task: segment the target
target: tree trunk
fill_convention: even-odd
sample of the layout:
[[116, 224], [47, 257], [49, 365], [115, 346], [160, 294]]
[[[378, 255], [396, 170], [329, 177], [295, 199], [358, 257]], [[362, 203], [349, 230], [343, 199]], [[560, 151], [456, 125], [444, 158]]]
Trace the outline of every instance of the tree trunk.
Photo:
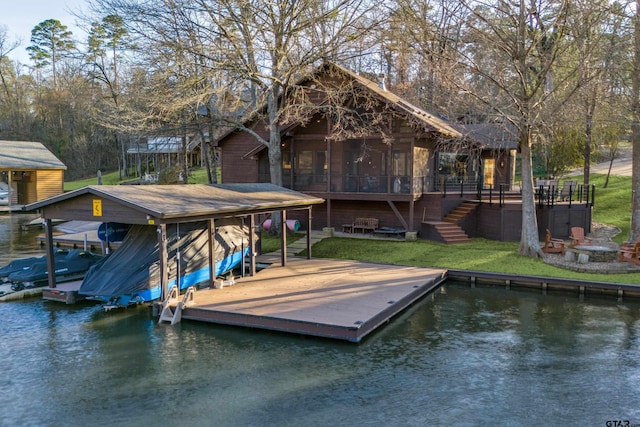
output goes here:
[[519, 146], [521, 153], [522, 196], [522, 226], [520, 243], [518, 253], [525, 256], [534, 257], [542, 256], [542, 252], [539, 240], [534, 191], [532, 168], [532, 160], [530, 136], [528, 131], [521, 131]]
[[[271, 183], [282, 187], [282, 165], [281, 142], [280, 127], [278, 121], [278, 98], [279, 86], [275, 82], [269, 90], [267, 101], [267, 105], [269, 122], [269, 139], [268, 152], [270, 171], [270, 175]], [[279, 212], [275, 212], [272, 216], [272, 226], [270, 230], [272, 234], [280, 235], [284, 230]]]

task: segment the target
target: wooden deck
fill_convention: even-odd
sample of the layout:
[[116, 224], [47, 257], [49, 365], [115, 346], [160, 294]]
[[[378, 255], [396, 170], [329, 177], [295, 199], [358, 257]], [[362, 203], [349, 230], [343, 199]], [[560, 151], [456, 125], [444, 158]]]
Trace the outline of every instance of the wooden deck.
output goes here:
[[194, 302], [182, 311], [182, 319], [281, 331], [357, 342], [438, 286], [446, 277], [446, 270], [324, 259], [308, 259], [290, 257], [285, 268], [276, 263], [253, 276], [236, 279], [236, 285], [219, 289], [198, 290], [195, 295]]
[[46, 287], [42, 289], [42, 298], [45, 300], [61, 302], [68, 304], [74, 304], [86, 298], [84, 296], [79, 294], [78, 291], [82, 283], [82, 280], [76, 280], [62, 283], [57, 283], [55, 288]]

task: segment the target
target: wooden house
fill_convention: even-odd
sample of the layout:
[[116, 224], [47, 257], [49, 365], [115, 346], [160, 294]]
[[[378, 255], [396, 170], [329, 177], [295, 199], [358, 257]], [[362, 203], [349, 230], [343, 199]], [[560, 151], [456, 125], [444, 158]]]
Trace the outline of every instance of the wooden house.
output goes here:
[[[513, 190], [515, 167], [516, 139], [508, 128], [495, 123], [468, 125], [456, 124], [422, 110], [370, 80], [335, 64], [324, 64], [313, 76], [302, 81], [301, 86], [309, 88], [305, 95], [312, 106], [304, 121], [285, 125], [281, 134], [283, 186], [323, 198], [325, 203], [313, 210], [313, 228], [333, 227], [338, 230], [358, 217], [376, 217], [381, 228], [421, 232], [424, 237], [451, 242], [468, 240], [468, 236], [483, 236], [485, 225], [478, 221], [477, 201]], [[218, 140], [223, 182], [270, 182], [267, 148], [250, 133], [235, 130], [224, 135]], [[438, 223], [467, 200], [477, 202], [462, 216], [474, 215], [473, 220], [463, 218], [445, 226]], [[368, 132], [357, 129], [352, 125], [341, 126], [340, 121], [348, 121], [355, 116], [377, 123], [377, 129], [364, 127]], [[245, 125], [266, 139], [269, 134], [265, 123], [257, 120], [247, 120]], [[519, 231], [514, 228], [505, 234], [502, 230], [487, 237], [503, 240], [519, 240]], [[316, 106], [324, 106], [339, 99], [342, 108], [312, 108]], [[353, 114], [347, 120], [341, 116], [346, 108]], [[341, 98], [328, 91], [348, 93]], [[564, 234], [560, 230], [546, 226], [558, 235]], [[424, 228], [427, 223], [435, 224], [432, 230]]]
[[0, 203], [6, 205], [22, 205], [42, 200], [63, 193], [64, 173], [66, 166], [40, 142], [20, 141], [2, 141], [0, 143], [0, 188], [10, 189], [8, 198], [0, 199]]

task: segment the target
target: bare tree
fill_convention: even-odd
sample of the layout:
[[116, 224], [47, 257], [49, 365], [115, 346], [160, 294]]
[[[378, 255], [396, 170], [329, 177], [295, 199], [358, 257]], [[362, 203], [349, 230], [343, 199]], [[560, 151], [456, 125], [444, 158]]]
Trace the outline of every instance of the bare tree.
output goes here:
[[[542, 256], [539, 240], [534, 194], [532, 162], [532, 146], [544, 129], [540, 127], [542, 117], [552, 98], [558, 94], [556, 88], [563, 86], [571, 73], [566, 71], [557, 77], [553, 72], [559, 56], [566, 48], [564, 41], [569, 0], [519, 0], [514, 2], [499, 0], [483, 1], [464, 1], [459, 16], [464, 22], [464, 49], [458, 49], [456, 62], [464, 71], [467, 79], [456, 81], [461, 90], [471, 95], [489, 107], [503, 120], [511, 124], [517, 131], [518, 148], [521, 158], [522, 198], [522, 228], [519, 253], [526, 256]], [[492, 89], [479, 91], [473, 83]], [[492, 90], [496, 96], [488, 96]]]
[[632, 203], [630, 240], [635, 241], [640, 235], [640, 0], [635, 0], [635, 9], [630, 17], [633, 24], [633, 60], [631, 74], [632, 85], [631, 92], [631, 139], [633, 148], [632, 161]]

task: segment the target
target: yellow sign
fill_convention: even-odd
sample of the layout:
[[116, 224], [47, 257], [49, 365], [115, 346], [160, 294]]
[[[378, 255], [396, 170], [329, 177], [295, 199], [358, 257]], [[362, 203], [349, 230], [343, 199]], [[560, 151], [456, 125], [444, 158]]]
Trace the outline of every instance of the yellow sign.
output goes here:
[[153, 225], [155, 224], [155, 220], [153, 219], [148, 219], [148, 223], [149, 225]]
[[96, 199], [94, 199], [93, 202], [93, 216], [100, 217], [102, 216], [102, 200]]

